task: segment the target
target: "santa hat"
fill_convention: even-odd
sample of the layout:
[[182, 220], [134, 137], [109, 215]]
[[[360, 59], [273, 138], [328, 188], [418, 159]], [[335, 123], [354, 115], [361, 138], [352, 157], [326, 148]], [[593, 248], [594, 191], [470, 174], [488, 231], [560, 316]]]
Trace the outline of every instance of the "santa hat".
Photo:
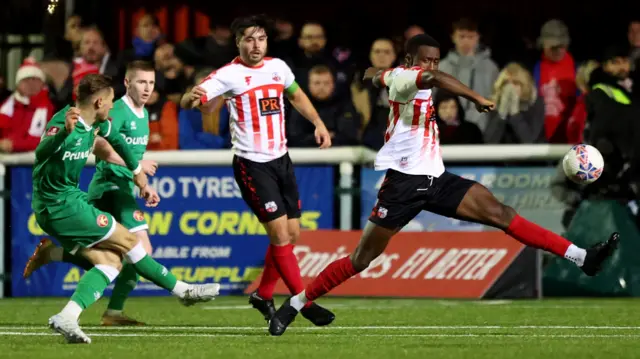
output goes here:
[[38, 78], [44, 82], [46, 80], [44, 72], [42, 71], [33, 58], [26, 58], [21, 65], [19, 69], [16, 74], [16, 84], [22, 80], [28, 78]]

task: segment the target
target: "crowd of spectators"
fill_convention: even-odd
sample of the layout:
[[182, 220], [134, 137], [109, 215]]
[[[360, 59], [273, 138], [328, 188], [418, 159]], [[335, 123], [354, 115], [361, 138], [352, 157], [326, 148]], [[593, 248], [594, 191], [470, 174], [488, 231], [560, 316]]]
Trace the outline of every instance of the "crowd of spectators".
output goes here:
[[[440, 70], [449, 73], [482, 95], [497, 102], [496, 112], [479, 114], [468, 101], [442, 91], [434, 91], [434, 103], [442, 144], [510, 144], [607, 142], [629, 158], [640, 153], [634, 146], [633, 118], [637, 120], [638, 89], [634, 91], [633, 82], [640, 70], [640, 21], [631, 22], [628, 27], [628, 46], [603, 46], [602, 57], [595, 59], [575, 59], [570, 51], [571, 39], [567, 26], [560, 20], [550, 20], [541, 27], [538, 39], [539, 59], [533, 69], [514, 61], [500, 68], [492, 58], [491, 49], [483, 44], [478, 24], [466, 17], [453, 23], [451, 29], [452, 49], [441, 48]], [[56, 110], [73, 101], [73, 88], [85, 74], [100, 73], [112, 76], [116, 81], [116, 97], [124, 94], [122, 80], [126, 64], [134, 59], [151, 61], [157, 70], [155, 90], [147, 106], [150, 117], [149, 150], [221, 149], [230, 147], [229, 114], [222, 98], [215, 99], [215, 112], [204, 114], [198, 111], [181, 109], [178, 104], [181, 94], [237, 55], [234, 40], [228, 25], [214, 24], [207, 36], [192, 38], [179, 43], [168, 43], [154, 15], [144, 15], [136, 24], [133, 38], [128, 49], [117, 54], [111, 52], [100, 30], [74, 15], [67, 20], [64, 36], [48, 40], [41, 59], [27, 58], [16, 75], [15, 92], [0, 91], [0, 152], [33, 151], [47, 122]], [[269, 55], [284, 59], [293, 70], [299, 84], [309, 95], [333, 137], [334, 146], [364, 145], [378, 150], [383, 144], [389, 109], [387, 88], [380, 89], [361, 81], [361, 73], [349, 48], [329, 48], [326, 33], [322, 23], [310, 22], [297, 29], [288, 21], [276, 21], [276, 36], [271, 41]], [[401, 43], [394, 38], [378, 38], [371, 44], [368, 65], [381, 69], [401, 65], [404, 60]], [[314, 147], [313, 128], [296, 110], [287, 108], [287, 130], [290, 147]], [[415, 25], [406, 29], [404, 39], [425, 31]]]

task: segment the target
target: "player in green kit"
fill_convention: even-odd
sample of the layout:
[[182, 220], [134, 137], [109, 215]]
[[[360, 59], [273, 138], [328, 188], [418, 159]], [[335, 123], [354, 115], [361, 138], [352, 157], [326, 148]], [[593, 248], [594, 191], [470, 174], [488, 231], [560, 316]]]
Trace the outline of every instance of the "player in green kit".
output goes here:
[[[136, 235], [149, 255], [153, 254], [147, 230], [148, 226], [134, 196], [133, 173], [126, 166], [123, 160], [103, 138], [97, 137], [94, 152], [97, 158], [96, 171], [88, 191], [89, 203], [101, 210], [112, 214], [117, 222]], [[128, 64], [125, 79], [126, 94], [116, 102], [109, 114], [114, 132], [122, 135], [129, 149], [142, 166], [145, 173], [153, 175], [157, 166], [155, 162], [141, 160], [146, 150], [149, 134], [148, 113], [144, 107], [153, 92], [155, 81], [155, 72], [151, 64], [143, 61], [135, 61]], [[139, 276], [132, 264], [125, 264], [116, 280], [107, 309], [102, 318], [102, 324], [107, 326], [140, 325], [144, 324], [123, 314], [124, 303], [139, 280]], [[49, 239], [42, 239], [25, 268], [23, 275], [26, 279], [40, 267], [51, 262], [70, 262], [88, 271], [93, 265], [81, 257], [73, 255], [57, 246]]]
[[56, 114], [48, 124], [44, 135], [36, 150], [36, 159], [33, 172], [33, 193], [32, 206], [37, 222], [44, 231], [58, 240], [65, 251], [84, 258], [93, 265], [81, 278], [73, 295], [62, 311], [49, 319], [49, 326], [58, 333], [62, 334], [68, 343], [90, 343], [91, 339], [79, 328], [78, 321], [81, 312], [99, 299], [106, 288], [121, 272], [123, 259], [135, 269], [137, 273], [177, 296], [182, 304], [189, 306], [199, 302], [210, 301], [217, 295], [220, 288], [219, 284], [191, 285], [178, 280], [164, 267], [149, 256], [139, 238], [115, 220], [112, 215], [95, 207], [88, 202], [88, 196], [78, 188], [79, 177], [93, 148], [96, 135], [104, 137], [119, 155], [133, 175], [133, 182], [140, 190], [140, 196], [145, 199], [148, 206], [156, 207], [160, 200], [156, 192], [148, 185], [147, 178], [134, 154], [130, 150], [121, 134], [113, 130], [112, 122], [106, 120], [113, 105], [113, 90], [109, 79], [105, 76], [92, 74], [82, 78], [77, 89], [76, 108], [66, 108]]

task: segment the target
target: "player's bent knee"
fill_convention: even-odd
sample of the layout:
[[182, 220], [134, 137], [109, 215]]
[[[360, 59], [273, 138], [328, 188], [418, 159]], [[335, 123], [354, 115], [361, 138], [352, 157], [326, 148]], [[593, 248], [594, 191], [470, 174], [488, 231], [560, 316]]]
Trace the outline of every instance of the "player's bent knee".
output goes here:
[[299, 227], [297, 230], [289, 231], [289, 240], [291, 244], [295, 244], [298, 240], [300, 237], [300, 232]]
[[283, 216], [265, 224], [265, 227], [269, 236], [271, 244], [278, 245], [280, 246], [289, 244], [291, 241], [291, 236], [289, 230], [288, 222], [286, 216]]
[[125, 246], [127, 250], [127, 252], [134, 248], [139, 242], [140, 244], [140, 239], [134, 234], [130, 233], [125, 237], [124, 242]]

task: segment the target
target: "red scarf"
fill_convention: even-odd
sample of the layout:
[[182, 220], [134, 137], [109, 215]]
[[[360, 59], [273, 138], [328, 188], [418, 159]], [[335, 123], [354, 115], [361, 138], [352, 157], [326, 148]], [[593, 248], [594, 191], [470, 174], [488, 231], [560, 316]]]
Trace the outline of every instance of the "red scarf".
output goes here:
[[585, 95], [583, 94], [578, 98], [575, 106], [573, 110], [572, 115], [568, 121], [567, 133], [568, 143], [573, 144], [579, 144], [584, 142], [584, 137], [583, 135], [586, 122], [587, 113], [585, 99]]
[[540, 65], [539, 95], [543, 97], [545, 104], [545, 136], [549, 143], [568, 143], [567, 132], [566, 134], [567, 122], [572, 112], [576, 99], [576, 93], [577, 89], [575, 80], [576, 76], [575, 69], [575, 64], [571, 55], [567, 53], [560, 62], [552, 62], [543, 55]]

